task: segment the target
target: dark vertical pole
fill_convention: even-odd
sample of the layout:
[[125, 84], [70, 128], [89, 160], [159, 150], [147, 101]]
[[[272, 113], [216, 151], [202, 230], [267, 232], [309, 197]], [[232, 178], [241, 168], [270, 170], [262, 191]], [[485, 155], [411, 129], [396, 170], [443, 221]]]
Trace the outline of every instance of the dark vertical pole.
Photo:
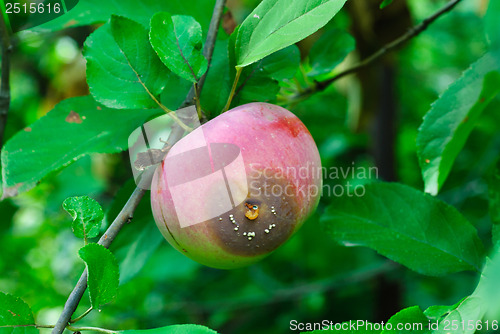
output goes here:
[[[391, 53], [385, 55], [378, 61], [358, 71], [357, 76], [362, 88], [362, 105], [360, 121], [357, 128], [358, 132], [368, 132], [371, 136], [371, 145], [370, 150], [379, 173], [379, 177], [385, 181], [397, 181], [397, 174], [395, 148], [397, 137], [398, 115], [397, 82], [397, 54]], [[373, 54], [386, 44], [404, 34], [412, 24], [411, 16], [406, 1], [395, 1], [383, 10], [379, 9], [381, 1], [377, 0], [357, 0], [348, 2], [347, 8], [352, 20], [352, 31], [357, 43], [357, 50], [361, 61]], [[374, 319], [372, 321], [387, 321], [390, 317], [401, 309], [401, 287], [399, 283], [392, 280], [384, 275], [379, 275], [376, 280]]]

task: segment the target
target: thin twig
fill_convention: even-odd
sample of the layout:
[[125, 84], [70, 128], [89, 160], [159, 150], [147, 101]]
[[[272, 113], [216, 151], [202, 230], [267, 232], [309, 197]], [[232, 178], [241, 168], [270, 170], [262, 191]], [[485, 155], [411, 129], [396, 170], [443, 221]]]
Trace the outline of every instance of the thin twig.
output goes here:
[[1, 49], [1, 67], [0, 90], [0, 151], [3, 146], [3, 140], [5, 128], [6, 127], [7, 117], [10, 105], [10, 57], [12, 46], [8, 28], [3, 15], [0, 12], [0, 27]]
[[[132, 219], [133, 213], [139, 204], [146, 190], [136, 188], [121, 211], [100, 239], [98, 243], [105, 247], [109, 247], [123, 226]], [[85, 269], [82, 274], [75, 287], [69, 296], [65, 304], [62, 312], [51, 334], [62, 334], [65, 328], [71, 329], [68, 325], [87, 287], [87, 269]], [[226, 0], [217, 0], [211, 22], [204, 51], [205, 56], [209, 62], [209, 67], [213, 52], [218, 29], [222, 16]], [[165, 145], [167, 146], [175, 144], [184, 134], [184, 130], [176, 122], [173, 126], [171, 134]], [[198, 87], [200, 93], [204, 83], [200, 80]], [[185, 99], [188, 101], [189, 96]]]
[[92, 311], [94, 309], [91, 307], [81, 315], [76, 318], [75, 318], [71, 320], [70, 319], [70, 323], [75, 323], [81, 320], [82, 319]]
[[321, 92], [334, 82], [350, 74], [352, 74], [369, 65], [370, 65], [383, 56], [388, 53], [399, 47], [406, 42], [422, 33], [427, 27], [444, 14], [448, 12], [456, 6], [456, 5], [463, 0], [452, 0], [433, 14], [425, 19], [419, 24], [411, 28], [403, 35], [384, 46], [376, 52], [356, 65], [339, 73], [331, 78], [323, 81], [317, 82], [312, 86], [290, 98], [292, 101], [301, 100], [317, 92]]
[[181, 107], [181, 108], [186, 107], [193, 104], [193, 99], [197, 96], [201, 96], [201, 92], [205, 82], [206, 78], [211, 66], [211, 63], [214, 50], [219, 27], [222, 19], [225, 6], [226, 0], [216, 0], [213, 13], [203, 51], [203, 54], [207, 60], [208, 64], [207, 70], [201, 78], [197, 84], [197, 95], [193, 86], [187, 96]]
[[67, 330], [68, 329], [74, 332], [88, 331], [92, 331], [100, 333], [109, 334], [115, 334], [119, 332], [111, 330], [95, 327], [79, 327], [67, 326]]
[[206, 40], [204, 47], [203, 54], [207, 60], [208, 64], [207, 70], [204, 74], [200, 79], [197, 86], [198, 91], [197, 92], [199, 97], [201, 94], [201, 90], [203, 86], [209, 70], [211, 63], [214, 50], [219, 27], [222, 19], [225, 6], [227, 0], [217, 0], [215, 5]]

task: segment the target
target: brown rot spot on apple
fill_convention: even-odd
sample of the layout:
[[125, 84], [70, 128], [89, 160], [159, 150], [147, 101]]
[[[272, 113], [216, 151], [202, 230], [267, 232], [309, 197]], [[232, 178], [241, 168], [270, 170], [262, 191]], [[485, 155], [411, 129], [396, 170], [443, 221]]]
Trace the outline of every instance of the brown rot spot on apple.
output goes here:
[[[256, 191], [250, 191], [246, 200], [225, 214], [207, 222], [207, 226], [214, 241], [222, 248], [232, 254], [243, 256], [253, 256], [266, 254], [276, 249], [290, 237], [297, 224], [298, 208], [294, 194], [286, 195], [277, 189], [288, 189], [292, 186], [283, 178], [271, 178], [267, 175], [256, 180], [249, 180], [257, 187]], [[247, 214], [249, 210], [248, 205], [253, 209], [257, 206], [259, 211], [258, 217], [254, 219], [248, 219]]]

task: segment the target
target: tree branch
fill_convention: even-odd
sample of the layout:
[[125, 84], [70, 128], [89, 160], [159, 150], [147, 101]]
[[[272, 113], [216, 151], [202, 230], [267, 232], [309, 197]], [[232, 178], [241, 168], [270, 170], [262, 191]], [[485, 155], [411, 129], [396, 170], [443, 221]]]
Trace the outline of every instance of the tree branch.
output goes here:
[[181, 107], [181, 108], [186, 107], [193, 104], [193, 99], [197, 96], [199, 97], [205, 82], [205, 80], [210, 69], [213, 54], [214, 50], [219, 27], [223, 16], [223, 12], [225, 7], [226, 0], [216, 0], [213, 13], [203, 51], [203, 55], [204, 55], [208, 62], [207, 70], [197, 83], [197, 92], [195, 92], [195, 88], [192, 87], [187, 96]]
[[[108, 248], [123, 226], [132, 219], [133, 213], [137, 207], [145, 192], [145, 190], [138, 188], [136, 188], [127, 202], [121, 211], [97, 243]], [[75, 287], [66, 301], [63, 311], [56, 324], [52, 332], [53, 333], [62, 333], [68, 324], [80, 301], [87, 287], [87, 269], [85, 269], [82, 274]]]
[[334, 82], [367, 66], [370, 65], [386, 54], [401, 46], [406, 42], [422, 33], [431, 24], [440, 17], [454, 8], [461, 0], [451, 0], [444, 6], [433, 14], [425, 19], [419, 24], [409, 29], [406, 33], [395, 40], [389, 43], [373, 54], [356, 65], [339, 73], [331, 78], [323, 81], [317, 82], [312, 86], [297, 94], [291, 97], [292, 101], [297, 100], [301, 100], [317, 92], [321, 92]]
[[0, 27], [1, 49], [1, 67], [0, 90], [0, 151], [3, 146], [3, 140], [5, 128], [6, 127], [7, 117], [10, 105], [10, 55], [12, 47], [8, 28], [4, 16], [0, 12]]
[[[121, 211], [100, 239], [98, 243], [105, 247], [109, 247], [123, 226], [132, 219], [135, 210], [139, 204], [146, 191], [137, 187], [133, 192]], [[75, 311], [87, 287], [87, 269], [85, 269], [73, 290], [70, 294], [65, 304], [62, 312], [51, 334], [61, 334], [69, 324], [71, 317]], [[205, 45], [204, 54], [209, 63], [209, 69], [217, 34], [226, 0], [217, 0], [216, 3]], [[172, 131], [165, 146], [171, 146], [177, 142], [184, 135], [184, 131], [177, 123], [172, 126]], [[198, 87], [200, 93], [202, 88], [208, 70], [200, 80]], [[193, 98], [188, 96], [185, 101], [192, 101]]]

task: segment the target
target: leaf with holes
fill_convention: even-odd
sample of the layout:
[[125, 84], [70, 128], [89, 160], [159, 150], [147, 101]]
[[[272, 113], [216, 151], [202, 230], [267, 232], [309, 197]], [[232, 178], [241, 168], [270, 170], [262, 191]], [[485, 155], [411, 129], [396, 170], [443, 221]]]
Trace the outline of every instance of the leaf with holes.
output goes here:
[[346, 0], [298, 0], [294, 1], [284, 0], [263, 0], [255, 9], [244, 21], [239, 28], [236, 40], [236, 62], [238, 67], [244, 67], [253, 63], [273, 53], [297, 42], [312, 34], [322, 27], [336, 15], [345, 4]]
[[122, 108], [126, 109], [143, 108], [158, 108], [156, 101], [163, 89], [168, 78], [168, 70], [162, 63], [150, 45], [147, 30], [140, 24], [124, 17], [113, 16], [110, 24], [103, 25], [87, 38], [84, 49], [84, 55], [87, 61], [87, 80], [91, 93], [97, 101], [111, 108]]
[[480, 271], [484, 257], [484, 249], [475, 229], [455, 208], [431, 196], [407, 186], [394, 183], [376, 183], [365, 186], [365, 195], [361, 197], [341, 197], [334, 200], [321, 219], [332, 237], [337, 241], [346, 245], [366, 246], [391, 259], [402, 264], [415, 271], [425, 275], [438, 276], [465, 270]]
[[151, 25], [149, 35], [151, 44], [163, 63], [173, 72], [183, 78], [192, 82], [197, 82], [207, 69], [208, 63], [202, 53], [203, 46], [201, 25], [195, 19], [189, 16], [183, 16], [179, 15], [175, 16], [162, 12], [154, 15], [151, 20]]
[[437, 194], [445, 181], [457, 156], [463, 147], [481, 113], [492, 99], [500, 92], [500, 55], [496, 53], [488, 53], [471, 66], [468, 70], [463, 73], [462, 77], [452, 84], [434, 104], [429, 112], [425, 116], [417, 137], [417, 150], [425, 186], [425, 191], [433, 195]]
[[73, 232], [77, 237], [85, 239], [89, 238], [93, 238], [98, 235], [104, 215], [102, 208], [97, 201], [87, 196], [82, 196], [80, 197], [71, 197], [66, 199], [63, 203], [63, 207], [73, 218], [72, 228]]
[[35, 334], [39, 333], [38, 329], [34, 325], [35, 323], [31, 309], [24, 301], [11, 295], [0, 292], [0, 334]]
[[98, 103], [90, 96], [69, 98], [60, 103], [52, 110], [28, 127], [14, 135], [5, 145], [1, 152], [3, 197], [11, 197], [32, 188], [44, 177], [51, 172], [58, 170], [76, 160], [84, 155], [92, 153], [114, 153], [123, 151], [128, 148], [128, 137], [132, 131], [150, 118], [164, 113], [158, 109], [146, 110], [119, 110], [107, 108]]
[[86, 264], [88, 272], [88, 279], [87, 279], [92, 308], [99, 309], [101, 305], [111, 302], [116, 296], [119, 283], [119, 272], [118, 263], [115, 257], [108, 249], [101, 245], [92, 243], [82, 247], [79, 251], [79, 255]]

